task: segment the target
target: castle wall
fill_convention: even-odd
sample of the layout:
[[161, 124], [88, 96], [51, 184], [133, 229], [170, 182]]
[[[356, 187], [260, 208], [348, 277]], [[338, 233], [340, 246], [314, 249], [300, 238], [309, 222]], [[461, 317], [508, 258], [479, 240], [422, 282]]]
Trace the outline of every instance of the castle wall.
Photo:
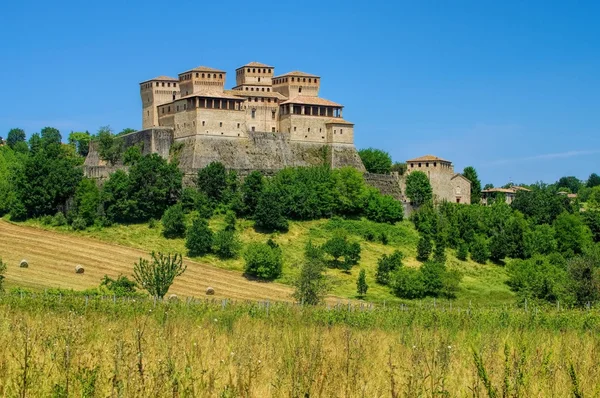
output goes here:
[[[246, 108], [246, 113], [245, 117], [248, 131], [265, 132], [275, 132], [279, 131], [278, 126], [278, 115], [279, 105], [273, 102], [252, 102], [248, 101], [245, 102]], [[253, 109], [254, 111], [254, 118], [253, 115]]]
[[404, 197], [402, 187], [402, 180], [400, 176], [396, 173], [388, 174], [383, 174], [365, 173], [363, 176], [365, 181], [368, 185], [373, 187], [379, 190], [382, 194], [391, 196], [400, 201], [404, 201]]
[[349, 124], [343, 124], [327, 123], [327, 137], [328, 142], [337, 143], [353, 144], [354, 140], [354, 130], [353, 125]]
[[194, 108], [194, 109], [174, 114], [174, 124], [175, 138], [178, 139], [199, 135], [206, 135], [230, 137], [246, 137], [246, 121], [245, 112], [241, 110]]
[[327, 143], [327, 129], [326, 122], [330, 120], [330, 117], [326, 117], [302, 115], [287, 114], [285, 115], [280, 115], [280, 131], [289, 133], [291, 140], [298, 141], [302, 141], [318, 143]]

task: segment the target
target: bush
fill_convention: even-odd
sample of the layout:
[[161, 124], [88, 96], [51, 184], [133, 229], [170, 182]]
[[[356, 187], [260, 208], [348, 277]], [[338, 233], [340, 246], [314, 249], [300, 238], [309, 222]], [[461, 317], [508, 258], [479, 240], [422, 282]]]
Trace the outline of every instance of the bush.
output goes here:
[[458, 259], [462, 261], [466, 261], [468, 256], [468, 246], [465, 242], [461, 242], [458, 247], [457, 253], [456, 255]]
[[72, 229], [76, 231], [81, 231], [86, 229], [87, 228], [87, 224], [86, 220], [81, 217], [77, 217], [72, 221], [71, 225]]
[[385, 254], [380, 258], [378, 259], [378, 263], [377, 270], [375, 276], [376, 282], [384, 285], [388, 285], [390, 281], [390, 276], [398, 269], [404, 264], [402, 264], [403, 254], [397, 250], [390, 255]]
[[236, 238], [235, 231], [226, 229], [215, 234], [213, 240], [213, 251], [219, 258], [224, 259], [237, 258], [241, 247], [241, 242]]
[[346, 251], [344, 255], [344, 261], [343, 265], [345, 270], [349, 270], [360, 261], [361, 245], [357, 242], [352, 242], [347, 245]]
[[151, 229], [155, 229], [158, 225], [158, 221], [156, 219], [152, 218], [153, 219], [150, 219], [148, 223], [148, 227]]
[[118, 296], [130, 296], [136, 294], [136, 283], [125, 276], [121, 275], [118, 276], [117, 279], [113, 279], [105, 275], [101, 282], [100, 286], [104, 286], [113, 293]]
[[209, 228], [207, 220], [200, 218], [196, 218], [187, 232], [186, 241], [186, 247], [188, 250], [188, 255], [192, 257], [205, 255], [211, 251], [213, 240], [213, 233]]
[[365, 212], [366, 218], [374, 222], [393, 224], [403, 219], [403, 214], [404, 210], [401, 202], [388, 195], [382, 195], [378, 192], [373, 192], [369, 198]]
[[425, 296], [425, 286], [422, 273], [417, 269], [406, 267], [401, 267], [393, 273], [392, 280], [392, 291], [397, 297], [409, 299], [417, 299]]
[[283, 263], [282, 251], [279, 247], [267, 244], [257, 243], [252, 243], [248, 245], [243, 257], [246, 263], [245, 268], [245, 274], [267, 280], [275, 279], [281, 275]]
[[423, 276], [424, 290], [426, 296], [431, 296], [435, 297], [439, 296], [444, 286], [444, 278], [446, 271], [445, 265], [432, 261], [426, 261], [422, 266], [420, 270]]
[[313, 245], [310, 240], [305, 248], [304, 257], [304, 262], [300, 270], [299, 276], [294, 280], [295, 290], [293, 296], [299, 303], [311, 305], [317, 305], [323, 300], [328, 288], [327, 280], [323, 274], [324, 266], [324, 254], [322, 250], [319, 246]]
[[445, 243], [442, 236], [438, 233], [436, 236], [435, 241], [435, 245], [434, 254], [433, 258], [435, 262], [442, 264], [445, 264], [446, 260], [445, 247]]
[[27, 210], [23, 204], [21, 200], [15, 200], [12, 204], [10, 210], [10, 219], [13, 221], [23, 221], [27, 219]]
[[489, 258], [490, 254], [487, 241], [484, 237], [480, 236], [476, 236], [474, 242], [471, 247], [471, 258], [476, 262], [482, 264], [486, 264]]
[[137, 283], [143, 288], [152, 296], [161, 299], [165, 296], [176, 277], [182, 275], [188, 266], [183, 265], [182, 256], [178, 254], [173, 255], [151, 252], [152, 261], [150, 261], [140, 258], [139, 262], [135, 263], [134, 268], [134, 277]]
[[416, 257], [418, 261], [424, 262], [428, 260], [431, 254], [432, 248], [432, 244], [430, 238], [427, 236], [421, 236], [417, 246], [417, 257]]
[[53, 217], [52, 224], [54, 226], [63, 226], [67, 224], [67, 220], [65, 216], [62, 212], [57, 212], [55, 216]]
[[[345, 236], [336, 235], [328, 240], [322, 247], [323, 251], [328, 254], [333, 258], [333, 262], [336, 267], [341, 266], [344, 270], [349, 270], [360, 261], [361, 248], [359, 242], [349, 242]], [[344, 262], [340, 262], [340, 258], [344, 258]]]
[[364, 269], [361, 269], [357, 281], [357, 293], [359, 297], [363, 297], [367, 292], [368, 288], [368, 285], [366, 281], [366, 274]]
[[236, 216], [234, 212], [230, 210], [228, 210], [225, 215], [225, 224], [226, 222], [225, 230], [230, 231], [235, 231], [236, 229], [236, 222], [237, 224]]
[[288, 222], [283, 212], [283, 205], [281, 196], [277, 190], [271, 185], [267, 185], [267, 186], [260, 195], [255, 209], [254, 218], [256, 227], [268, 231], [287, 231], [288, 227]]
[[223, 164], [219, 162], [213, 162], [198, 171], [197, 180], [198, 189], [205, 194], [212, 202], [217, 203], [221, 201], [228, 185], [227, 176], [227, 172]]
[[176, 204], [176, 205], [169, 207], [165, 212], [162, 218], [163, 230], [162, 232], [164, 237], [169, 238], [167, 239], [181, 238], [185, 237], [186, 230], [185, 221], [185, 217], [183, 209], [181, 204]]
[[358, 152], [361, 159], [367, 171], [371, 173], [384, 174], [389, 174], [392, 166], [392, 160], [390, 154], [382, 150], [371, 148], [362, 149]]

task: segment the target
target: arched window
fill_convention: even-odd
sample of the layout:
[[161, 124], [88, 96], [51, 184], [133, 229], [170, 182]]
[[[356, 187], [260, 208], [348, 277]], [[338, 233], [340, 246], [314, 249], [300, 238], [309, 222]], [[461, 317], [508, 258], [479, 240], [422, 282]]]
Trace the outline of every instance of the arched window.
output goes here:
[[217, 77], [216, 74], [213, 74], [213, 78], [216, 78]]
[[256, 73], [256, 69], [254, 67], [252, 70], [253, 73]]
[[294, 82], [294, 78], [292, 76], [291, 81]]
[[302, 91], [302, 87], [299, 87], [298, 92], [301, 93]]
[[250, 73], [250, 69], [248, 67], [247, 72]]
[[202, 78], [205, 78], [205, 73], [202, 73]]
[[306, 78], [303, 78], [303, 82], [306, 82]]
[[199, 76], [199, 74], [197, 71], [196, 73], [196, 78], [200, 77]]
[[219, 78], [222, 79], [222, 74], [219, 74]]

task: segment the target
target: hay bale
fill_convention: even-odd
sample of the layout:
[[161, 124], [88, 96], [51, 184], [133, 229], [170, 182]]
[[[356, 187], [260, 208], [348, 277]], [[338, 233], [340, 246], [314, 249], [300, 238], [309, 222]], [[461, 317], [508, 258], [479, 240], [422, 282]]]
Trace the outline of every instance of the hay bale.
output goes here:
[[28, 264], [27, 260], [23, 259], [24, 260], [21, 260], [20, 264], [20, 268], [28, 268]]
[[170, 301], [174, 301], [178, 300], [178, 296], [176, 294], [172, 294], [168, 296], [168, 300]]
[[208, 287], [206, 290], [206, 295], [214, 295], [215, 293], [214, 289], [212, 287]]
[[85, 270], [84, 269], [81, 265], [76, 265], [75, 269], [75, 273], [79, 274], [83, 274]]

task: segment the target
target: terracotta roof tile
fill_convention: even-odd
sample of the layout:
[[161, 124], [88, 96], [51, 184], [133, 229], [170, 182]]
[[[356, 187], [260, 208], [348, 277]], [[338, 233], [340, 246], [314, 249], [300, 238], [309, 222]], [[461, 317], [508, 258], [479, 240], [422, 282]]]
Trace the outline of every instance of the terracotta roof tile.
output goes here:
[[450, 161], [443, 159], [433, 155], [427, 155], [416, 158], [407, 160], [406, 162], [413, 162], [432, 161], [437, 161], [451, 163]]
[[352, 123], [341, 118], [332, 118], [327, 121], [326, 124], [337, 124], [350, 125], [354, 125], [354, 123]]
[[198, 66], [198, 67], [191, 69], [181, 73], [179, 73], [179, 75], [190, 72], [211, 72], [226, 73], [225, 71], [209, 67], [205, 66]]
[[241, 69], [245, 67], [253, 67], [270, 68], [274, 69], [273, 68], [275, 67], [271, 66], [262, 63], [256, 62], [254, 62], [254, 61], [239, 67], [235, 70], [240, 69]]
[[318, 78], [319, 76], [312, 74], [307, 73], [299, 71], [293, 71], [275, 77], [273, 78], [278, 78], [288, 76], [293, 76], [312, 77], [316, 77]]
[[251, 91], [232, 89], [234, 90], [225, 90], [226, 93], [233, 95], [245, 97], [257, 97], [272, 98], [276, 98], [283, 101], [287, 100], [287, 97], [286, 97], [280, 93], [272, 91], [270, 92], [255, 91]]
[[342, 105], [326, 99], [318, 97], [306, 96], [298, 96], [291, 98], [282, 104], [299, 104], [314, 105], [325, 106], [342, 107]]
[[178, 80], [180, 79], [167, 76], [162, 75], [151, 79], [147, 80], [140, 83], [140, 84], [145, 83], [151, 81], [180, 81]]
[[184, 96], [183, 96], [178, 99], [183, 99], [195, 97], [217, 98], [226, 99], [233, 99], [240, 100], [242, 99], [237, 96], [236, 96], [223, 92], [196, 92], [198, 93], [194, 93]]

